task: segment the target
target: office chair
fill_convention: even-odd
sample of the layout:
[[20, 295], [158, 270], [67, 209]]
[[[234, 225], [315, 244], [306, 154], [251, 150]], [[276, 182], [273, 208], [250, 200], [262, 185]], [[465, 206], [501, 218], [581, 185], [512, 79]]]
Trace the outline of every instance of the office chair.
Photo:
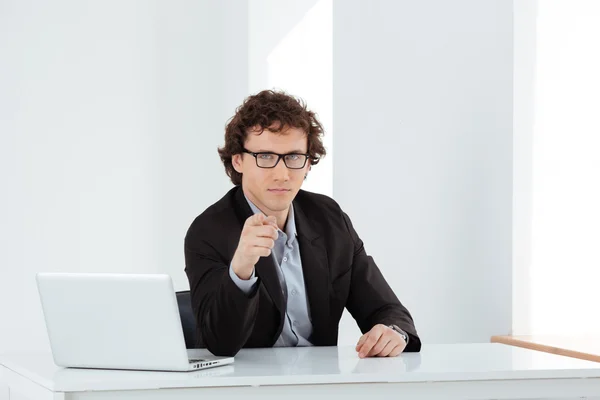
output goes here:
[[196, 338], [196, 321], [192, 310], [190, 290], [184, 291], [176, 292], [176, 296], [185, 340], [186, 348], [191, 349], [197, 347]]

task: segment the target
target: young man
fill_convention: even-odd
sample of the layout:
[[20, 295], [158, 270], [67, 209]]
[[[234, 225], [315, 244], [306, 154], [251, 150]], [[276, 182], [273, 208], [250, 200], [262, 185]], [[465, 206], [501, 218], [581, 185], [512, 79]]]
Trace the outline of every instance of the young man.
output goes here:
[[305, 104], [284, 93], [264, 91], [246, 99], [226, 127], [224, 147], [218, 150], [226, 171], [235, 186], [220, 200], [195, 219], [185, 237], [186, 272], [190, 283], [192, 305], [197, 321], [198, 344], [216, 355], [233, 356], [243, 347], [300, 346], [337, 346], [339, 323], [344, 307], [348, 309], [363, 333], [356, 346], [359, 357], [396, 356], [404, 351], [420, 351], [421, 344], [410, 313], [400, 302], [363, 246], [348, 217], [334, 200], [326, 196], [299, 190], [310, 169], [326, 154], [322, 142], [323, 129], [315, 114], [307, 109]]

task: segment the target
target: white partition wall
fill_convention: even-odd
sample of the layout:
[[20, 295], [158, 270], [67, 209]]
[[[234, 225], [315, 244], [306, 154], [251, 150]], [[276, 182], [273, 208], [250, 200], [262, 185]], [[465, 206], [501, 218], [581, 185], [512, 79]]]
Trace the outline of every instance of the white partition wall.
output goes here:
[[[333, 190], [334, 196], [348, 212], [365, 244], [401, 299], [413, 313], [424, 342], [485, 342], [494, 334], [509, 334], [511, 327], [512, 88], [512, 1], [366, 1], [350, 0], [334, 2], [333, 110], [335, 131], [334, 142], [335, 152]], [[352, 320], [346, 320], [342, 331], [344, 340], [351, 344], [356, 338]]]
[[247, 9], [245, 1], [233, 2], [195, 1], [100, 1], [61, 0], [52, 2], [8, 0], [0, 8], [0, 351], [48, 348], [34, 277], [37, 271], [81, 271], [166, 272], [172, 274], [177, 288], [187, 288], [187, 280], [183, 271], [183, 237], [192, 219], [230, 188], [215, 148], [222, 143], [224, 123], [247, 92]]
[[[224, 125], [245, 96], [272, 85], [306, 97], [330, 132], [326, 140], [331, 156], [309, 174], [306, 188], [333, 195], [351, 217], [366, 246], [397, 293], [413, 314], [425, 343], [488, 341], [491, 335], [511, 332], [512, 71], [513, 67], [512, 2], [501, 0], [414, 1], [304, 0], [283, 7], [281, 2], [254, 0], [101, 1], [59, 0], [52, 2], [6, 0], [0, 9], [0, 351], [48, 348], [34, 280], [37, 271], [167, 272], [173, 276], [177, 290], [187, 288], [183, 256], [183, 238], [191, 220], [231, 187], [215, 150], [223, 141]], [[360, 335], [354, 321], [345, 317], [340, 332], [340, 344], [354, 343]]]

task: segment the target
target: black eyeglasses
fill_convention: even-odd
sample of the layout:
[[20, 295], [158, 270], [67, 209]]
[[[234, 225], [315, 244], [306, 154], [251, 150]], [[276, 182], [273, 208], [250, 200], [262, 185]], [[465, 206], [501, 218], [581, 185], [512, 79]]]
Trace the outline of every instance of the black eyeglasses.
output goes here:
[[295, 153], [281, 154], [269, 152], [253, 152], [243, 149], [243, 152], [252, 155], [256, 160], [256, 165], [261, 168], [274, 168], [282, 158], [287, 168], [292, 169], [303, 169], [310, 154]]

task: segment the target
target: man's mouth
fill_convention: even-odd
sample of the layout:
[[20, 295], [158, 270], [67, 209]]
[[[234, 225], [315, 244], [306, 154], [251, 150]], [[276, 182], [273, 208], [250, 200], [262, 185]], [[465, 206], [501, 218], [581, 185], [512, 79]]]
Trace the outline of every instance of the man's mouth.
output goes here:
[[288, 192], [291, 190], [289, 189], [280, 189], [274, 188], [276, 189], [268, 189], [268, 191], [276, 193], [283, 193]]

